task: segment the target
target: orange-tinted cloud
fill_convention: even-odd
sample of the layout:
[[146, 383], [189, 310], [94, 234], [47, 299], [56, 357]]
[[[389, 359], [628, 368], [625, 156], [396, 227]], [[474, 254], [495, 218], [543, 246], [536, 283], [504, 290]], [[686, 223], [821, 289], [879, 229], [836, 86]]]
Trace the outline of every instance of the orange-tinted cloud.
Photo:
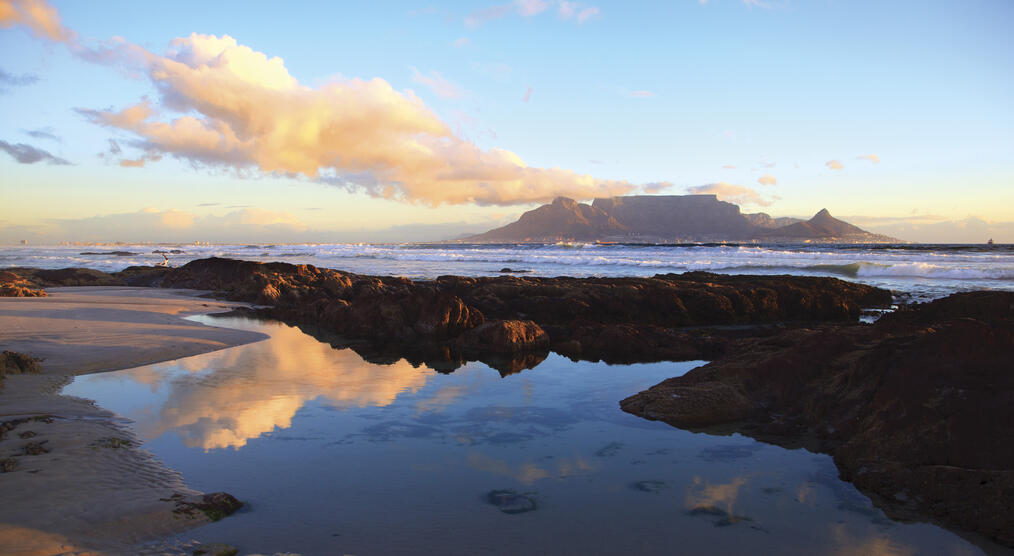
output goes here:
[[691, 194], [715, 194], [721, 200], [737, 204], [751, 204], [765, 206], [772, 204], [772, 200], [764, 197], [754, 189], [744, 186], [729, 184], [725, 182], [719, 182], [698, 186], [690, 187], [686, 190]]
[[840, 161], [836, 160], [831, 160], [827, 162], [826, 161], [825, 166], [831, 170], [835, 171], [839, 171], [843, 169], [844, 165]]
[[870, 153], [870, 154], [862, 155], [856, 158], [862, 160], [867, 160], [875, 164], [879, 164], [880, 160], [878, 155]]
[[[516, 153], [496, 148], [484, 150], [457, 136], [410, 91], [396, 91], [385, 79], [337, 78], [317, 88], [305, 86], [289, 74], [281, 58], [271, 57], [238, 43], [233, 37], [194, 34], [173, 40], [165, 55], [157, 55], [117, 37], [98, 47], [80, 45], [75, 33], [60, 24], [58, 11], [42, 0], [0, 0], [0, 27], [27, 26], [35, 35], [64, 43], [80, 58], [93, 62], [121, 66], [132, 74], [147, 76], [161, 94], [160, 104], [145, 100], [121, 110], [79, 110], [94, 123], [133, 133], [144, 156], [124, 160], [124, 166], [138, 166], [167, 154], [195, 163], [309, 178], [375, 196], [431, 205], [472, 203], [501, 205], [546, 202], [558, 196], [584, 199], [628, 193], [637, 186], [622, 180], [605, 180], [559, 168], [530, 168]], [[523, 2], [497, 7], [532, 15], [538, 12], [538, 3]]]
[[[305, 87], [289, 74], [282, 61], [239, 44], [230, 36], [195, 35], [173, 40], [166, 57], [144, 52], [143, 69], [162, 95], [160, 108], [147, 100], [120, 110], [81, 110], [94, 123], [134, 133], [149, 157], [166, 154], [202, 164], [258, 169], [262, 172], [304, 176], [375, 196], [432, 205], [469, 203], [502, 205], [548, 201], [560, 195], [579, 199], [624, 194], [636, 186], [624, 181], [599, 179], [565, 169], [528, 167], [516, 154], [499, 148], [483, 150], [457, 136], [410, 91], [396, 92], [387, 81], [338, 78], [318, 88]], [[138, 59], [137, 46], [128, 49], [133, 61]]]
[[69, 42], [75, 40], [75, 33], [61, 24], [58, 11], [43, 0], [0, 0], [0, 28], [10, 28], [16, 25], [22, 25], [26, 27], [37, 36], [60, 42]]
[[757, 180], [759, 184], [764, 185], [775, 185], [777, 182], [776, 178], [767, 173], [762, 176]]

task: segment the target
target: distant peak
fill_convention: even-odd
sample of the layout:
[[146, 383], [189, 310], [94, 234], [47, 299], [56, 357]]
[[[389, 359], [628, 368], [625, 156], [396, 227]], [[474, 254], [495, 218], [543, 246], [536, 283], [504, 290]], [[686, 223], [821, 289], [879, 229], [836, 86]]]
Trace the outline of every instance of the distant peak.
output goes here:
[[819, 217], [831, 217], [830, 212], [825, 208], [823, 208], [814, 216]]
[[573, 206], [577, 204], [576, 201], [570, 198], [559, 196], [554, 199], [552, 203], [554, 205]]

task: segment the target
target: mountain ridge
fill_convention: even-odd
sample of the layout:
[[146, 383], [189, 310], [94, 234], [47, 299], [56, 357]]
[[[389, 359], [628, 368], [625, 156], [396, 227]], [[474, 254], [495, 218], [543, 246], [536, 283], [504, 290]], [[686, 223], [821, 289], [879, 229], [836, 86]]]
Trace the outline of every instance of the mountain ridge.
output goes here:
[[743, 214], [738, 205], [718, 200], [716, 195], [637, 195], [594, 199], [590, 205], [559, 196], [550, 203], [526, 212], [516, 222], [459, 240], [478, 243], [584, 241], [664, 243], [673, 242], [830, 242], [853, 243], [904, 243], [898, 239], [872, 233], [833, 217], [825, 207], [808, 220], [789, 218], [773, 218], [765, 213]]

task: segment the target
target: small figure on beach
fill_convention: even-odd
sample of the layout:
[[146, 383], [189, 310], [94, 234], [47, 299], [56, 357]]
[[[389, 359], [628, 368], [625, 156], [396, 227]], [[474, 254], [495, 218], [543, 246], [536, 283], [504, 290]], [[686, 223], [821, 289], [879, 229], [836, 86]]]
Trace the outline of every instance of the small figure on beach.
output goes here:
[[164, 260], [162, 262], [158, 262], [155, 266], [160, 267], [169, 267], [169, 260], [166, 254], [162, 252], [162, 256]]

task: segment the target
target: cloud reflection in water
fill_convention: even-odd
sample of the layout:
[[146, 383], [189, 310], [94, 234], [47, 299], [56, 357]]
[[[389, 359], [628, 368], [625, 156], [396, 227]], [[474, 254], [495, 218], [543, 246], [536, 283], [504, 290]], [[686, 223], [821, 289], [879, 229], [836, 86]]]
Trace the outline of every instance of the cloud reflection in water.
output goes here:
[[173, 363], [153, 366], [153, 372], [130, 374], [146, 383], [168, 376], [168, 397], [160, 408], [133, 415], [144, 438], [154, 438], [169, 431], [177, 432], [187, 446], [209, 450], [219, 448], [241, 448], [250, 440], [276, 429], [290, 427], [293, 417], [308, 401], [315, 400], [338, 409], [390, 405], [402, 393], [419, 391], [436, 372], [427, 368], [416, 368], [404, 360], [388, 365], [379, 365], [366, 362], [350, 349], [337, 350], [292, 327], [277, 323], [262, 323], [271, 338], [265, 341], [184, 359]]

